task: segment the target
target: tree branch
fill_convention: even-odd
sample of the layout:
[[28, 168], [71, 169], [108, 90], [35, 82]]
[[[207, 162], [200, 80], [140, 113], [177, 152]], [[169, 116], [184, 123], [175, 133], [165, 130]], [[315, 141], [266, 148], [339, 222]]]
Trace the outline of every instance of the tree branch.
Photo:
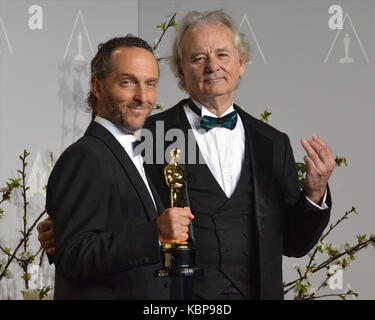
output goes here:
[[22, 237], [14, 252], [9, 256], [8, 254], [8, 261], [4, 268], [4, 269], [0, 275], [0, 280], [5, 276], [7, 269], [14, 259], [17, 259], [16, 256], [17, 253], [20, 248], [26, 240], [27, 239], [28, 239], [36, 225], [42, 217], [47, 211], [45, 209], [38, 217], [27, 231], [23, 238]]

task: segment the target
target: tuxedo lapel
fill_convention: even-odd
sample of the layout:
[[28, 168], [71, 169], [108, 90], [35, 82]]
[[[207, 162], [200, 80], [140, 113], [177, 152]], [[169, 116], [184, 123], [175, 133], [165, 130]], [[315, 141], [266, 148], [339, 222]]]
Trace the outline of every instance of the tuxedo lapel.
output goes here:
[[147, 174], [146, 173], [146, 177], [150, 188], [154, 198], [156, 206], [157, 206], [157, 211], [158, 215], [161, 215], [164, 210], [164, 207], [161, 200], [160, 199], [158, 194], [151, 180]]
[[260, 132], [255, 125], [255, 120], [235, 105], [235, 109], [239, 114], [244, 125], [245, 130], [249, 149], [252, 168], [252, 172], [254, 192], [254, 206], [257, 218], [257, 224], [259, 235], [261, 236], [265, 223], [266, 218], [265, 213], [269, 211], [268, 197], [269, 195], [273, 171], [273, 145], [271, 140]]
[[[91, 122], [85, 133], [86, 136], [91, 136], [96, 138], [102, 141], [111, 151], [115, 157], [120, 163], [128, 177], [138, 195], [142, 200], [145, 211], [147, 215], [150, 220], [156, 218], [157, 214], [155, 207], [148, 190], [143, 180], [133, 162], [130, 158], [125, 150], [111, 133], [105, 128], [99, 124], [95, 122]], [[156, 203], [160, 199], [154, 199]], [[155, 198], [158, 198], [157, 194]]]

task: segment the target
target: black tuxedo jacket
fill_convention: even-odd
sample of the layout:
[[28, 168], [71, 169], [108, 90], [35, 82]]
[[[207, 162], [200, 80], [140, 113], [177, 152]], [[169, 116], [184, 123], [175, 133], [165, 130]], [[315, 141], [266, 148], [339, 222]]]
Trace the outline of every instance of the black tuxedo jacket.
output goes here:
[[[254, 199], [254, 207], [256, 218], [256, 228], [259, 256], [260, 278], [260, 299], [283, 299], [282, 276], [282, 255], [293, 257], [300, 257], [309, 252], [318, 240], [329, 220], [330, 214], [331, 200], [329, 190], [326, 202], [330, 209], [321, 210], [309, 204], [300, 188], [293, 153], [287, 135], [254, 118], [235, 105], [235, 109], [241, 118], [246, 132], [246, 142], [249, 146], [252, 168]], [[158, 121], [162, 121], [165, 132], [171, 129], [178, 128], [185, 132], [185, 162], [189, 157], [187, 148], [188, 144], [188, 132], [191, 128], [183, 108], [188, 100], [182, 100], [179, 104], [166, 111], [153, 116], [148, 119], [145, 127], [155, 133]], [[168, 193], [163, 178], [164, 164], [147, 164], [145, 168], [158, 191], [165, 205], [169, 204]], [[189, 165], [186, 165], [187, 171], [187, 181], [189, 186]], [[164, 144], [164, 150], [173, 142]], [[206, 181], [202, 182], [203, 189]], [[194, 207], [191, 211], [194, 215]]]
[[[107, 129], [93, 121], [82, 138], [67, 148], [56, 163], [48, 182], [46, 208], [53, 218], [56, 253], [54, 262], [56, 266], [55, 287], [55, 299], [169, 299], [168, 282], [154, 277], [155, 270], [161, 268], [160, 253], [156, 224], [157, 212], [147, 189], [136, 168], [124, 149]], [[150, 185], [159, 212], [163, 211], [163, 206], [152, 185]]]

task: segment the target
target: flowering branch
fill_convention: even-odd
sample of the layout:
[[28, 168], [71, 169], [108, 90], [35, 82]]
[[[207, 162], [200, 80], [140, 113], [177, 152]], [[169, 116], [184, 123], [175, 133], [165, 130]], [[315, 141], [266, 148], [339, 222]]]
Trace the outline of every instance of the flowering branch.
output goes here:
[[[338, 269], [344, 269], [348, 267], [351, 261], [355, 259], [355, 254], [359, 251], [367, 247], [371, 244], [375, 247], [375, 235], [371, 234], [367, 239], [367, 235], [357, 235], [357, 245], [351, 247], [347, 242], [342, 247], [342, 252], [331, 244], [326, 244], [324, 240], [335, 228], [352, 214], [359, 215], [354, 205], [350, 210], [346, 211], [344, 215], [333, 224], [331, 224], [326, 232], [320, 237], [319, 241], [308, 255], [310, 258], [303, 272], [300, 266], [294, 265], [293, 268], [298, 272], [298, 278], [288, 283], [284, 284], [284, 295], [292, 290], [296, 291], [295, 300], [310, 300], [331, 296], [336, 296], [345, 299], [347, 295], [358, 296], [352, 289], [345, 293], [321, 295], [317, 295], [320, 289], [325, 288], [332, 277], [336, 273]], [[323, 269], [327, 269], [326, 277], [317, 289], [314, 287], [310, 280], [312, 275]], [[307, 166], [303, 163], [297, 163], [297, 170], [301, 185], [303, 185], [303, 181]], [[348, 165], [345, 157], [339, 156], [335, 156], [336, 166]], [[329, 257], [318, 265], [315, 263], [318, 253], [326, 253]]]
[[[300, 267], [295, 267], [295, 268], [299, 275], [299, 279], [297, 279], [286, 284], [284, 284], [284, 288], [289, 288], [284, 291], [284, 295], [296, 287], [297, 283], [309, 278], [313, 274], [325, 268], [329, 269], [333, 262], [337, 261], [337, 260], [346, 255], [350, 256], [351, 260], [354, 260], [354, 254], [372, 244], [375, 248], [375, 235], [372, 234], [367, 240], [363, 241], [363, 236], [357, 236], [359, 243], [352, 247], [347, 246], [343, 252], [339, 252], [331, 256], [326, 260], [319, 265], [311, 267], [311, 262], [306, 268], [306, 272], [302, 273]], [[322, 283], [318, 290], [326, 286], [328, 281], [334, 274], [332, 271], [328, 271], [327, 277]], [[315, 255], [317, 251], [322, 252], [324, 250], [316, 248], [322, 246], [321, 240], [314, 248]], [[341, 268], [346, 268], [349, 264], [347, 260], [343, 260], [341, 263]], [[329, 245], [326, 250], [330, 252], [338, 252]]]
[[[0, 249], [5, 253], [7, 254], [8, 258], [8, 260], [2, 271], [0, 275], [0, 281], [2, 280], [1, 279], [7, 276], [8, 272], [8, 268], [13, 261], [14, 260], [25, 263], [31, 259], [20, 259], [16, 257], [16, 255], [18, 251], [24, 243], [29, 238], [32, 233], [32, 232], [36, 225], [46, 212], [46, 210], [44, 210], [27, 230], [24, 237], [20, 239], [20, 241], [17, 246], [14, 250], [12, 254], [10, 249], [6, 247], [5, 248], [0, 245]], [[40, 253], [40, 249], [34, 256], [34, 257], [38, 255]]]
[[173, 13], [169, 15], [166, 17], [170, 17], [172, 14], [172, 16], [167, 24], [167, 22], [163, 22], [159, 25], [155, 27], [158, 28], [162, 30], [162, 32], [158, 40], [154, 40], [153, 45], [153, 51], [156, 58], [158, 62], [162, 62], [166, 60], [166, 61], [170, 59], [170, 57], [168, 57], [160, 58], [156, 50], [160, 44], [160, 43], [164, 36], [167, 30], [171, 27], [177, 28], [177, 23], [176, 25], [175, 19], [176, 13]]
[[[168, 23], [168, 24], [165, 22], [163, 22], [159, 25], [156, 27], [162, 29], [162, 32], [158, 40], [153, 42], [153, 50], [155, 51], [159, 45], [161, 41], [169, 27], [177, 27], [175, 20], [176, 13], [173, 13], [171, 18]], [[171, 14], [167, 16], [168, 18]]]
[[[23, 155], [18, 156], [22, 162], [22, 169], [17, 171], [21, 176], [21, 178], [15, 179], [9, 179], [10, 182], [6, 183], [7, 187], [1, 190], [3, 194], [0, 204], [11, 199], [12, 192], [16, 189], [21, 189], [23, 204], [23, 230], [19, 230], [22, 236], [16, 248], [12, 251], [10, 248], [0, 245], [0, 250], [7, 255], [7, 260], [4, 265], [0, 264], [0, 281], [5, 277], [9, 277], [9, 267], [12, 262], [17, 262], [24, 272], [22, 277], [25, 283], [25, 288], [29, 289], [29, 281], [31, 277], [29, 273], [27, 272], [29, 264], [34, 262], [35, 258], [42, 252], [42, 247], [35, 253], [28, 252], [28, 245], [29, 239], [33, 231], [37, 224], [46, 212], [46, 209], [37, 217], [30, 227], [28, 227], [27, 212], [29, 204], [27, 197], [27, 192], [30, 186], [26, 186], [26, 168], [28, 164], [26, 160], [30, 154], [25, 149]], [[18, 255], [21, 248], [23, 249], [20, 255]], [[3, 214], [4, 210], [1, 210], [1, 214]]]
[[[153, 41], [153, 51], [156, 58], [158, 62], [161, 62], [165, 60], [169, 60], [170, 58], [171, 57], [159, 58], [156, 50], [160, 44], [167, 30], [171, 27], [177, 28], [177, 25], [175, 21], [176, 13], [173, 13], [169, 15], [168, 14], [167, 18], [171, 16], [172, 15], [168, 23], [164, 22], [160, 23], [161, 24], [155, 27], [158, 28], [162, 30], [162, 32], [158, 40]], [[161, 103], [156, 103], [153, 109], [156, 110], [163, 110], [165, 106]]]

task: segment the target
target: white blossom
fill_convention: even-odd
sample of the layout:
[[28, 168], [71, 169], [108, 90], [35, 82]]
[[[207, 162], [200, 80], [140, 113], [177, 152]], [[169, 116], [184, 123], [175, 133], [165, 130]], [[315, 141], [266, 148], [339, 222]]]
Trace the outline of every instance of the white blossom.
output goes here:
[[331, 265], [328, 270], [327, 273], [328, 275], [333, 276], [340, 268], [340, 266], [336, 264], [332, 265]]

